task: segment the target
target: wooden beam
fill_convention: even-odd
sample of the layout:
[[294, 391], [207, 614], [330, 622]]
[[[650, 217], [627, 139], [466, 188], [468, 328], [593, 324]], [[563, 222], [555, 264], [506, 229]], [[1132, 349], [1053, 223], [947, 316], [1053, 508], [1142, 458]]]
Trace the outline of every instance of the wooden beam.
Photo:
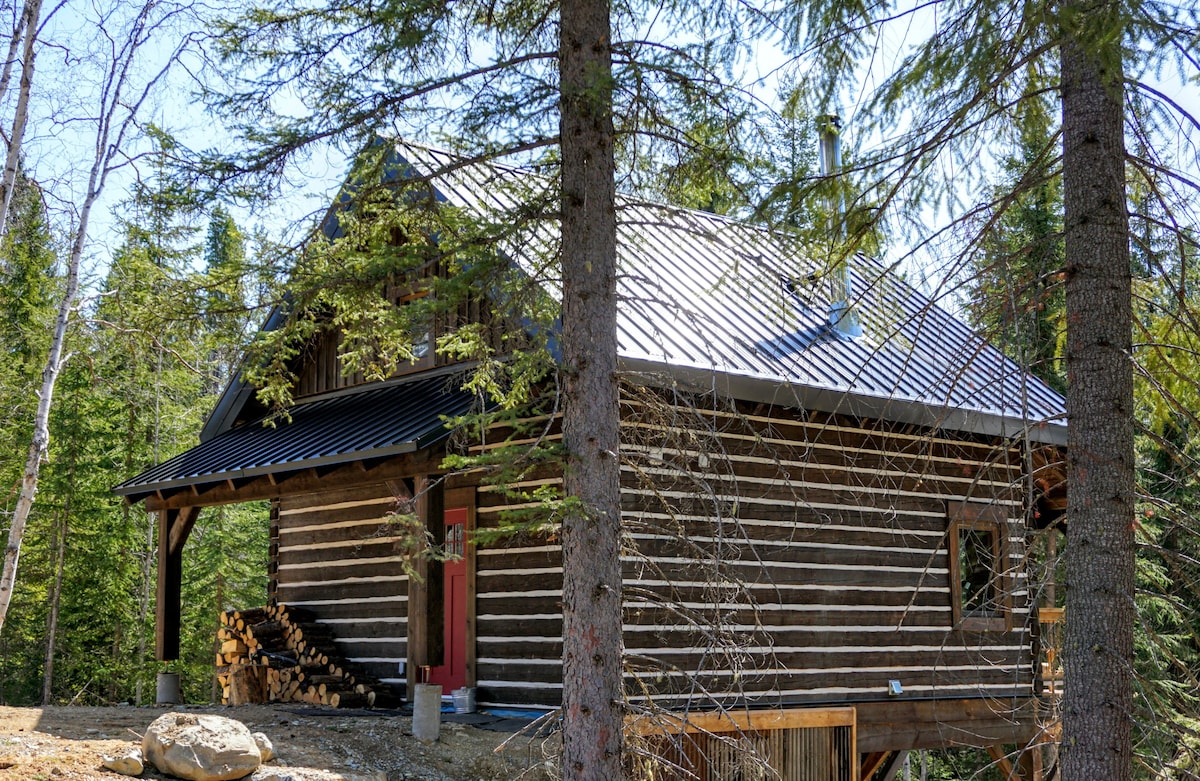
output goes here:
[[878, 770], [895, 752], [889, 751], [877, 751], [863, 755], [861, 762], [861, 781], [868, 781]]
[[201, 508], [197, 506], [181, 509], [170, 531], [169, 552], [173, 555], [180, 554], [200, 513]]
[[1034, 697], [1019, 701], [1006, 703], [986, 698], [934, 700], [898, 700], [856, 703], [858, 748], [860, 752], [922, 749], [964, 746], [984, 747], [1001, 743], [1024, 745], [1038, 733]]
[[440, 466], [442, 452], [426, 450], [415, 453], [398, 455], [365, 473], [357, 466], [358, 462], [349, 462], [335, 468], [323, 475], [317, 475], [314, 470], [298, 470], [286, 479], [282, 473], [246, 478], [244, 484], [231, 486], [223, 479], [215, 481], [193, 495], [190, 486], [145, 497], [147, 511], [155, 511], [192, 506], [212, 506], [274, 498], [284, 495], [374, 483], [411, 476], [418, 473], [434, 471]]
[[1023, 781], [1043, 781], [1044, 772], [1042, 748], [1042, 744], [1036, 743], [1022, 749], [1018, 757], [1018, 771]]
[[801, 708], [750, 711], [742, 710], [721, 712], [689, 713], [685, 715], [662, 714], [654, 717], [629, 717], [627, 725], [641, 735], [674, 735], [683, 732], [698, 732], [713, 733], [804, 728], [821, 728], [856, 725], [855, 707]]
[[990, 745], [985, 748], [992, 758], [1001, 774], [1008, 781], [1019, 781], [1019, 776], [1013, 764], [1006, 754], [1002, 745]]
[[[422, 668], [431, 665], [428, 655], [428, 559], [420, 552], [413, 552], [411, 562], [417, 577], [408, 577], [407, 624], [407, 653], [406, 696], [411, 703], [415, 692], [415, 684], [426, 682]], [[437, 511], [441, 510], [440, 503], [430, 502], [430, 483], [427, 475], [419, 475], [414, 479], [415, 509], [418, 519], [427, 529], [434, 504], [438, 504]]]

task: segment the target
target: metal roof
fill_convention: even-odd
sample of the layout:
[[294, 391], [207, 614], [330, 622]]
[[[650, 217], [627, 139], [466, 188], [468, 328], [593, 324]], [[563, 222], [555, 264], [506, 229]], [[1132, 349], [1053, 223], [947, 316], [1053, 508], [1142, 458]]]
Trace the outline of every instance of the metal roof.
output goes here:
[[471, 394], [460, 389], [461, 377], [439, 371], [435, 376], [423, 375], [414, 379], [384, 383], [323, 396], [295, 405], [288, 411], [291, 419], [267, 427], [262, 419], [229, 430], [113, 488], [117, 494], [130, 495], [228, 479], [238, 479], [289, 470], [329, 465], [412, 452], [448, 436], [445, 420], [467, 413], [474, 402]]
[[[618, 205], [618, 347], [623, 368], [643, 376], [732, 391], [737, 397], [1005, 436], [1025, 434], [1040, 442], [1066, 443], [1065, 405], [1062, 396], [1028, 373], [941, 306], [877, 262], [861, 255], [852, 259], [853, 299], [864, 333], [854, 339], [838, 333], [827, 323], [830, 304], [827, 264], [807, 253], [795, 237], [713, 214], [620, 197]], [[465, 163], [456, 155], [401, 141], [396, 148], [400, 161], [431, 182], [441, 199], [483, 219], [506, 225], [513, 208], [533, 197], [545, 197], [553, 183], [520, 169], [489, 163]], [[500, 249], [534, 274], [557, 252], [558, 228], [554, 219], [532, 221], [523, 234]]]
[[[1026, 436], [1035, 441], [1066, 444], [1064, 398], [1002, 354], [952, 314], [875, 261], [860, 255], [852, 260], [853, 300], [864, 334], [850, 339], [829, 326], [828, 268], [790, 235], [711, 214], [622, 197], [618, 204], [618, 350], [622, 370], [651, 384], [676, 384], [728, 394], [736, 398], [991, 435]], [[265, 428], [261, 421], [230, 428], [252, 392], [239, 378], [230, 384], [205, 428], [202, 444], [114, 488], [124, 495], [410, 452], [448, 435], [443, 419], [467, 412], [473, 400], [444, 372], [355, 388], [299, 404], [290, 410], [291, 422]], [[552, 182], [520, 169], [491, 163], [466, 162], [453, 154], [409, 143], [397, 143], [398, 167], [429, 180], [440, 200], [484, 220], [511, 228], [513, 210], [535, 199], [553, 198]], [[498, 249], [557, 294], [541, 267], [554, 267], [558, 245], [558, 223], [547, 216], [510, 231]]]

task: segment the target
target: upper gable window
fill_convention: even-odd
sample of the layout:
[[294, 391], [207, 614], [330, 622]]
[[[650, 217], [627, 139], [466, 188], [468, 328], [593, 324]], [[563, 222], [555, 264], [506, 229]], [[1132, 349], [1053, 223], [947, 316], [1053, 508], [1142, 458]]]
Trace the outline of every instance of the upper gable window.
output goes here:
[[1011, 628], [1011, 588], [1007, 564], [1007, 519], [1003, 509], [994, 505], [963, 503], [952, 503], [949, 508], [950, 579], [954, 622], [958, 628], [973, 630], [1005, 630]]
[[[427, 368], [433, 365], [433, 336], [432, 329], [427, 328], [422, 332], [414, 334], [414, 340], [409, 347], [415, 359], [406, 368], [402, 366], [399, 373], [403, 373], [414, 370]], [[420, 290], [410, 294], [399, 296], [397, 302], [398, 306], [408, 306], [428, 295], [428, 290]]]
[[[436, 269], [436, 264], [427, 263], [419, 267], [395, 274], [386, 284], [384, 295], [395, 307], [406, 308], [415, 305], [430, 295], [430, 278]], [[434, 329], [431, 323], [425, 323], [413, 322], [412, 339], [408, 346], [413, 358], [409, 361], [401, 363], [396, 370], [396, 374], [406, 374], [432, 367], [434, 363]], [[407, 241], [405, 233], [398, 228], [393, 228], [390, 239], [394, 243], [403, 243]]]

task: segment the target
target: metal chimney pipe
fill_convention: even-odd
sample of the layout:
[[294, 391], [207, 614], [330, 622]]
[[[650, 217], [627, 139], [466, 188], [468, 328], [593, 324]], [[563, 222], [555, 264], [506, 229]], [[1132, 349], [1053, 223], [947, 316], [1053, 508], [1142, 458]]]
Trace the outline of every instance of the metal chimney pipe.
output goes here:
[[[833, 179], [841, 173], [840, 117], [831, 114], [818, 117], [821, 175], [827, 179], [828, 193], [826, 200], [826, 209], [831, 243], [836, 245], [846, 240], [843, 235], [844, 213], [841, 194]], [[828, 316], [829, 325], [838, 333], [848, 337], [862, 336], [862, 330], [857, 313], [851, 305], [853, 294], [853, 282], [849, 266], [845, 259], [841, 259], [831, 270], [830, 310]], [[841, 248], [835, 248], [835, 252], [841, 253]]]

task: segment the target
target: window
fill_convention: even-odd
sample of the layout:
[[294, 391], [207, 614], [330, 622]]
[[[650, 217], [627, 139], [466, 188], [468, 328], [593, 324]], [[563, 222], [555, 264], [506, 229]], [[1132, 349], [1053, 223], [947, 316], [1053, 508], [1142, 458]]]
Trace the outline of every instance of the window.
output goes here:
[[995, 505], [952, 503], [949, 510], [950, 577], [954, 623], [958, 628], [972, 630], [1006, 630], [1011, 628], [1011, 603], [1006, 563], [1007, 557], [1007, 519], [1003, 510]]
[[[433, 337], [432, 329], [427, 326], [422, 332], [418, 327], [414, 327], [414, 340], [409, 346], [414, 358], [408, 365], [402, 364], [396, 374], [402, 374], [417, 370], [433, 367], [433, 353], [432, 349]], [[397, 306], [408, 307], [425, 298], [429, 293], [427, 288], [395, 296], [394, 300]]]

